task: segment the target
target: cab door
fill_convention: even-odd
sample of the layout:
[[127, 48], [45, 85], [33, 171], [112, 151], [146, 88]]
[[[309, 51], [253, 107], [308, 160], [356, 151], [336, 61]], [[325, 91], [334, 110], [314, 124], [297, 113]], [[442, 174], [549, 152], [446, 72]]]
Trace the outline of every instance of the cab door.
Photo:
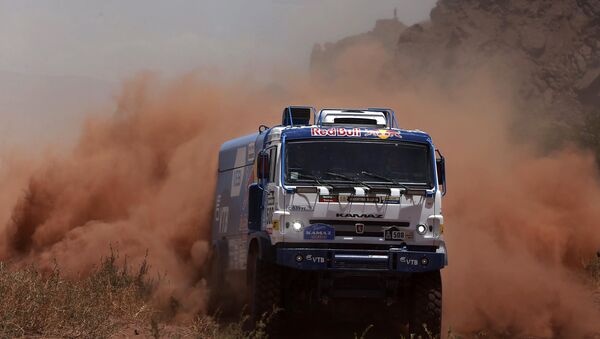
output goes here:
[[280, 228], [279, 217], [275, 215], [275, 212], [278, 208], [278, 204], [280, 192], [278, 188], [278, 181], [277, 179], [279, 174], [278, 167], [279, 162], [278, 159], [278, 146], [271, 146], [265, 150], [269, 157], [269, 172], [263, 183], [265, 198], [264, 221], [263, 229], [272, 236], [277, 233], [279, 233]]
[[257, 159], [257, 182], [249, 187], [249, 213], [248, 218], [249, 230], [254, 231], [267, 231], [270, 235], [273, 230], [273, 216], [277, 203], [278, 196], [277, 183], [277, 163], [277, 146], [272, 146], [260, 152]]

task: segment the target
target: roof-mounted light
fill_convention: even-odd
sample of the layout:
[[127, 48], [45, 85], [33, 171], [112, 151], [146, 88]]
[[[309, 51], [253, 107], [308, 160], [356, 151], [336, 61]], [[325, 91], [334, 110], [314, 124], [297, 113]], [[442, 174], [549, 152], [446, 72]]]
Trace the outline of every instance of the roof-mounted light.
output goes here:
[[315, 111], [314, 107], [304, 106], [290, 106], [283, 109], [282, 120], [282, 125], [287, 126], [305, 126], [310, 125], [311, 116]]

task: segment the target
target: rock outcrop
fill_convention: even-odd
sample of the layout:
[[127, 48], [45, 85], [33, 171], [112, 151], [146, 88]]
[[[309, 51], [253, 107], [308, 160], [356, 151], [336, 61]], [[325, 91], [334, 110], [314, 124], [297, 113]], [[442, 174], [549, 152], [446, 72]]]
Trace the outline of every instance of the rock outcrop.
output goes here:
[[395, 17], [392, 19], [383, 19], [377, 20], [374, 29], [366, 33], [348, 37], [334, 43], [315, 44], [311, 54], [310, 64], [312, 73], [328, 78], [336, 76], [335, 65], [338, 59], [342, 57], [345, 53], [355, 47], [367, 45], [376, 45], [381, 47], [392, 55], [396, 47], [399, 34], [407, 27]]
[[600, 106], [600, 0], [561, 1], [527, 0], [494, 1], [490, 0], [441, 0], [431, 12], [431, 21], [425, 25], [420, 24], [409, 27], [399, 36], [397, 47], [400, 71], [407, 75], [414, 75], [426, 72], [447, 72], [477, 69], [481, 66], [503, 67], [520, 79], [519, 95], [536, 113], [551, 114], [559, 120], [571, 121], [592, 106]]
[[[511, 84], [515, 99], [519, 106], [519, 116], [530, 123], [520, 125], [543, 124], [547, 131], [540, 133], [551, 135], [558, 129], [567, 131], [579, 141], [583, 138], [583, 144], [596, 142], [600, 159], [600, 136], [597, 141], [587, 140], [582, 135], [600, 135], [600, 0], [579, 0], [559, 1], [537, 0], [440, 0], [430, 14], [430, 20], [406, 28], [398, 22], [388, 29], [376, 29], [371, 32], [344, 39], [334, 44], [326, 44], [324, 48], [316, 45], [311, 60], [312, 71], [326, 75], [325, 79], [336, 76], [335, 59], [349, 46], [359, 44], [367, 39], [375, 39], [384, 45], [390, 60], [380, 72], [394, 75], [400, 86], [430, 76], [449, 86], [460, 86], [460, 81], [465, 75], [485, 68], [492, 69], [503, 78], [497, 82]], [[390, 44], [392, 34], [397, 34], [395, 42]], [[581, 133], [591, 125], [599, 127]]]

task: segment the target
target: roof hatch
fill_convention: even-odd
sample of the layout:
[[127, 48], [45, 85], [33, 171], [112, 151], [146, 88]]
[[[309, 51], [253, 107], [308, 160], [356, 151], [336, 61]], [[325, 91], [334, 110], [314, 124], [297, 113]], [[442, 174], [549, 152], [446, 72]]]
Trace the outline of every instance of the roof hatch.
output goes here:
[[324, 109], [319, 112], [317, 119], [319, 125], [347, 125], [373, 127], [384, 127], [391, 128], [396, 127], [395, 117], [394, 116], [393, 111], [385, 109], [367, 109], [363, 110], [351, 109]]
[[308, 106], [289, 106], [284, 109], [282, 115], [282, 126], [305, 126], [310, 125], [311, 115], [315, 116], [314, 124], [321, 126], [333, 125], [346, 126], [360, 126], [376, 128], [396, 128], [398, 127], [393, 110], [384, 108], [352, 109], [345, 109], [329, 108], [323, 109], [317, 114], [315, 108]]

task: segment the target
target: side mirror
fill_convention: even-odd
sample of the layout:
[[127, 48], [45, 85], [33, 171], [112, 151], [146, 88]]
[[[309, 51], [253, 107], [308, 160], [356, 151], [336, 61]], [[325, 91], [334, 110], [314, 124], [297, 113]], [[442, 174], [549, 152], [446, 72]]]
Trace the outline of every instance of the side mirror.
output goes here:
[[259, 180], [264, 180], [269, 178], [269, 171], [270, 167], [269, 162], [269, 157], [268, 153], [264, 152], [260, 152], [257, 157], [257, 176]]
[[260, 125], [258, 129], [259, 133], [260, 134], [261, 134], [267, 130], [269, 129], [269, 127], [265, 125]]
[[437, 150], [436, 151], [440, 158], [436, 158], [436, 166], [438, 181], [438, 185], [441, 186], [442, 196], [445, 196], [446, 192], [446, 187], [447, 187], [446, 183], [445, 166], [445, 159], [443, 155]]

